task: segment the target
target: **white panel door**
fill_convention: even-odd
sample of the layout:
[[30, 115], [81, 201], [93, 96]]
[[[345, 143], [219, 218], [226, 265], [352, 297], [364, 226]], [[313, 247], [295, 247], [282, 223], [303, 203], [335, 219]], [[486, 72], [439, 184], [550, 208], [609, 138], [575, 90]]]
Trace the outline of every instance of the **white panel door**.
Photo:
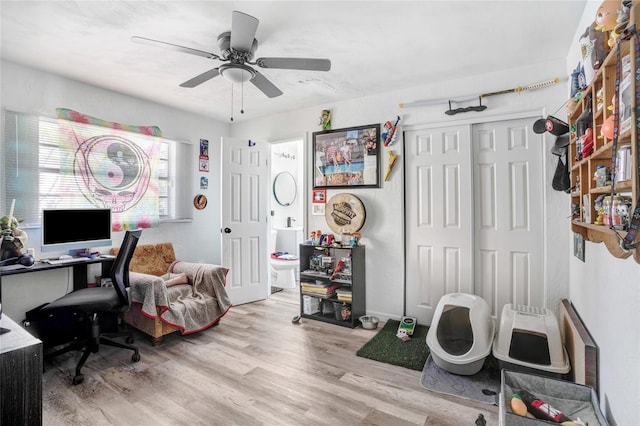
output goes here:
[[475, 270], [476, 293], [488, 302], [495, 317], [499, 316], [504, 304], [511, 303], [539, 306], [544, 306], [543, 215], [543, 146], [541, 136], [534, 133], [531, 126], [535, 118], [522, 119], [473, 125], [472, 137], [474, 150], [475, 236], [476, 251]]
[[227, 278], [227, 291], [232, 302], [236, 305], [268, 298], [267, 265], [267, 246], [268, 214], [267, 197], [269, 190], [267, 157], [268, 153], [267, 143], [230, 138], [222, 138], [222, 187], [221, 194], [222, 246], [221, 250], [223, 264], [230, 268]]
[[406, 266], [406, 315], [416, 317], [420, 324], [430, 324], [437, 303], [444, 294], [455, 292], [473, 293], [473, 239], [471, 136], [470, 125], [407, 131], [404, 135], [405, 144]]

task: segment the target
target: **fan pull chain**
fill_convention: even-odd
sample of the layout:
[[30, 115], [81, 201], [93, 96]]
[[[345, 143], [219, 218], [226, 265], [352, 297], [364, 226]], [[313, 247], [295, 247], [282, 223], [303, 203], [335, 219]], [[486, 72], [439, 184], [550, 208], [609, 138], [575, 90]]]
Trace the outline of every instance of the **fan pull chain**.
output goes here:
[[234, 121], [233, 114], [233, 84], [231, 84], [231, 114], [230, 121], [232, 122]]
[[244, 81], [242, 81], [241, 86], [241, 111], [240, 109], [241, 114], [244, 114], [243, 104], [244, 98], [243, 90], [244, 86]]

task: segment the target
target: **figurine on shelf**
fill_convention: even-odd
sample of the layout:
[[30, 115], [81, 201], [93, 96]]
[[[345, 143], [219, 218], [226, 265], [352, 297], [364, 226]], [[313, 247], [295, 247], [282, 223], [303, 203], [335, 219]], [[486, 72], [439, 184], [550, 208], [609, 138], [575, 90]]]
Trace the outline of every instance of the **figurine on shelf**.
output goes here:
[[581, 138], [581, 147], [582, 145], [581, 157], [582, 159], [586, 158], [592, 154], [594, 145], [593, 134], [593, 130], [590, 128], [586, 128], [584, 133]]
[[594, 223], [596, 225], [602, 225], [604, 224], [603, 219], [604, 214], [604, 210], [602, 207], [597, 210], [597, 216]]
[[603, 165], [599, 165], [596, 169], [593, 179], [596, 183], [596, 187], [600, 187], [611, 184], [610, 178], [609, 167]]
[[353, 233], [352, 232], [351, 237], [349, 243], [349, 245], [352, 247], [356, 247], [358, 244], [359, 239], [360, 241], [361, 236], [360, 232], [357, 232], [357, 231]]
[[596, 225], [603, 225], [604, 223], [604, 210], [603, 201], [605, 197], [605, 195], [603, 194], [599, 196], [595, 199], [594, 206], [596, 213], [597, 211], [597, 216], [594, 223]]
[[2, 238], [0, 241], [0, 260], [3, 261], [10, 259], [16, 259], [22, 255], [22, 251], [26, 244], [27, 238], [27, 234], [19, 228], [19, 221], [11, 215], [7, 215], [0, 218], [0, 237]]
[[321, 238], [322, 234], [321, 230], [317, 230], [315, 231], [311, 231], [310, 236], [312, 241], [312, 245], [321, 245]]
[[18, 228], [20, 221], [14, 217], [15, 199], [12, 201], [10, 210], [8, 215], [0, 217], [0, 266], [6, 266], [18, 263], [24, 266], [31, 266], [35, 263], [32, 255], [28, 253], [23, 253], [28, 238], [26, 232]]
[[616, 41], [620, 34], [616, 32], [616, 27], [619, 27], [618, 18], [618, 12], [622, 7], [622, 0], [605, 0], [600, 5], [597, 11], [595, 21], [596, 29], [605, 33], [609, 33], [609, 39], [607, 43], [609, 47], [615, 46]]
[[601, 134], [610, 141], [614, 139], [614, 126], [615, 104], [615, 94], [611, 100], [611, 104], [607, 108], [607, 110], [611, 111], [611, 115], [608, 116], [604, 121], [601, 127]]
[[323, 109], [321, 112], [319, 123], [323, 130], [327, 130], [331, 129], [331, 111], [328, 109]]

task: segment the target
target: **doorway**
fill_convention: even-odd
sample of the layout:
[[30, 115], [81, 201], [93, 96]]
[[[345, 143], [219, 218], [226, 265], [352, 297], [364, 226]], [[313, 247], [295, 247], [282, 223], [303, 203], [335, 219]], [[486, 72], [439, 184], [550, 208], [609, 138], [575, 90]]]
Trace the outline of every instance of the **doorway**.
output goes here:
[[[304, 139], [296, 139], [271, 142], [270, 147], [270, 176], [271, 188], [269, 200], [270, 210], [270, 223], [268, 259], [269, 268], [268, 277], [270, 293], [286, 288], [297, 287], [298, 267], [292, 272], [286, 270], [287, 264], [283, 262], [272, 262], [271, 255], [275, 252], [299, 256], [299, 245], [303, 240], [305, 221], [305, 207]], [[298, 265], [300, 262], [288, 261], [292, 264]], [[294, 283], [291, 277], [296, 278]]]

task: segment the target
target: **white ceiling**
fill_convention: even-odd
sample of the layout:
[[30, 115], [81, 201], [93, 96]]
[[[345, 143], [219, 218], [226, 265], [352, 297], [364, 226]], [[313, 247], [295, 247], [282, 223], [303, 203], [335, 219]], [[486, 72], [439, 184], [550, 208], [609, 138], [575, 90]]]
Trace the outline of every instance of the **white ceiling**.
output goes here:
[[219, 61], [131, 42], [132, 35], [142, 36], [218, 54], [217, 35], [231, 29], [232, 10], [239, 10], [260, 20], [256, 36], [259, 44], [255, 57], [297, 57], [328, 58], [333, 62], [330, 72], [260, 69], [284, 94], [270, 100], [250, 83], [243, 87], [244, 115], [240, 115], [240, 85], [234, 85], [234, 116], [236, 121], [312, 106], [322, 106], [339, 100], [421, 85], [430, 82], [462, 78], [566, 57], [585, 5], [585, 0], [557, 1], [546, 0], [526, 1], [255, 1], [1, 1], [1, 55], [3, 59], [61, 75], [96, 86], [197, 113], [227, 122], [231, 113], [231, 84], [219, 76], [195, 88], [181, 88], [178, 84], [219, 65]]

